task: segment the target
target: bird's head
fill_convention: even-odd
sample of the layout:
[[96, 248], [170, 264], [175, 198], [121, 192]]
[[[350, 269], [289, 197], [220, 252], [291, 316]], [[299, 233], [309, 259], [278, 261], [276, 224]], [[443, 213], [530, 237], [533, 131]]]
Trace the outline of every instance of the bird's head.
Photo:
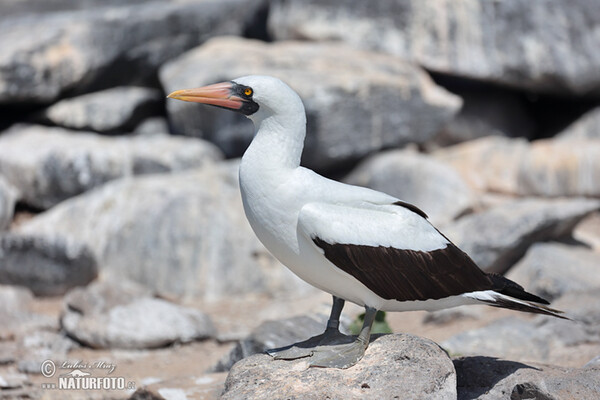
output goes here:
[[168, 95], [169, 98], [192, 102], [207, 104], [235, 111], [243, 114], [254, 121], [261, 120], [271, 115], [304, 112], [300, 98], [290, 87], [280, 80], [270, 76], [250, 75], [227, 82], [218, 83], [198, 88], [178, 90]]

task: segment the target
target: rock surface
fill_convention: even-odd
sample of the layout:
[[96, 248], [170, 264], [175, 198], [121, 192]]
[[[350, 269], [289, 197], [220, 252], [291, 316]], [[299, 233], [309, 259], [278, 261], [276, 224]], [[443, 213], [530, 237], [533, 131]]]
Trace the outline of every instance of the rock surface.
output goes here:
[[485, 327], [460, 333], [442, 342], [441, 346], [454, 355], [482, 355], [526, 362], [533, 361], [558, 365], [573, 364], [577, 360], [579, 365], [583, 365], [595, 354], [600, 353], [600, 297], [600, 288], [590, 290], [574, 292], [565, 295], [551, 305], [554, 308], [562, 310], [573, 320], [565, 320], [544, 316], [539, 316], [526, 320], [516, 317], [508, 317], [493, 322]]
[[204, 400], [217, 399], [221, 394], [226, 375], [225, 373], [216, 373], [214, 374], [207, 374], [197, 377], [192, 376], [160, 381], [146, 385], [138, 389], [128, 400], [172, 400], [197, 399]]
[[600, 165], [597, 161], [600, 157], [600, 141], [589, 139], [570, 140], [567, 146], [563, 140], [548, 139], [535, 141], [530, 144], [523, 139], [512, 139], [500, 137], [488, 137], [436, 151], [434, 155], [441, 161], [453, 166], [475, 189], [522, 196], [540, 196], [549, 197], [572, 196], [583, 196], [600, 197]]
[[566, 3], [559, 0], [522, 0], [506, 2], [493, 2], [482, 0], [463, 1], [459, 5], [443, 0], [428, 1], [410, 0], [396, 0], [379, 3], [375, 6], [366, 3], [357, 5], [354, 0], [302, 0], [298, 1], [277, 1], [273, 3], [269, 17], [269, 27], [276, 40], [302, 39], [319, 40], [341, 40], [360, 47], [388, 52], [416, 62], [431, 70], [443, 73], [542, 91], [582, 94], [600, 91], [600, 78], [596, 72], [600, 64], [600, 57], [595, 50], [598, 42], [600, 13], [594, 1], [582, 0]]
[[453, 360], [457, 375], [459, 400], [492, 400], [501, 399], [522, 400], [528, 399], [549, 400], [594, 399], [600, 397], [600, 368], [563, 368], [540, 364], [523, 363], [486, 357], [466, 357]]
[[522, 285], [530, 292], [538, 295], [549, 301], [556, 299], [565, 294], [595, 288], [600, 288], [600, 254], [585, 248], [556, 243], [539, 243], [533, 245], [528, 251], [524, 258], [519, 261], [506, 276]]
[[265, 354], [251, 356], [235, 364], [228, 375], [222, 399], [287, 399], [291, 398], [314, 399], [334, 398], [353, 399], [375, 398], [380, 399], [391, 399], [395, 398], [414, 399], [456, 399], [456, 377], [453, 365], [447, 354], [434, 343], [428, 340], [409, 335], [385, 335], [371, 341], [363, 359], [357, 365], [345, 370], [326, 368], [307, 368], [308, 362], [302, 359], [290, 361], [276, 360]]
[[111, 138], [89, 133], [71, 131], [60, 128], [51, 128], [33, 125], [19, 125], [0, 136], [0, 171], [12, 185], [18, 189], [20, 200], [32, 206], [44, 209], [114, 179], [126, 176], [163, 172], [178, 171], [197, 167], [221, 158], [221, 153], [211, 144], [196, 139], [164, 136]]
[[64, 312], [61, 319], [62, 326], [69, 335], [84, 344], [94, 348], [124, 348], [128, 349], [160, 347], [174, 343], [182, 343], [214, 336], [215, 330], [210, 318], [199, 310], [180, 306], [160, 299], [150, 297], [145, 289], [129, 283], [97, 282], [84, 289], [74, 289], [65, 296]]
[[600, 207], [600, 200], [578, 198], [554, 199], [541, 199], [528, 198], [511, 201], [478, 213], [468, 215], [451, 224], [447, 225], [442, 231], [451, 240], [470, 256], [484, 271], [504, 273], [518, 260], [522, 257], [530, 246], [537, 241], [544, 241], [563, 238], [570, 236], [575, 226], [586, 216]]
[[64, 202], [23, 224], [21, 230], [51, 237], [58, 235], [75, 238], [91, 248], [102, 272], [118, 279], [126, 278], [139, 282], [167, 296], [182, 296], [215, 301], [232, 294], [296, 292], [304, 294], [308, 286], [272, 258], [260, 244], [251, 230], [244, 215], [237, 180], [237, 163], [221, 165], [206, 164], [203, 168], [187, 172], [141, 177], [111, 182], [96, 190]]
[[390, 194], [405, 201], [416, 205], [428, 215], [434, 224], [451, 221], [471, 207], [473, 202], [473, 196], [471, 190], [458, 173], [444, 164], [428, 156], [411, 151], [401, 150], [393, 150], [370, 157], [357, 166], [344, 180], [348, 183], [367, 187]]
[[[49, 317], [32, 312], [31, 305], [33, 297], [31, 292], [28, 289], [16, 286], [0, 285], [0, 319], [3, 323], [0, 327], [0, 343], [5, 343], [4, 341], [12, 340], [36, 330], [41, 329], [54, 329], [58, 327], [58, 322]], [[7, 363], [6, 357], [6, 352], [0, 350], [0, 364]]]
[[245, 0], [172, 0], [163, 2], [151, 1], [139, 1], [135, 4], [113, 2], [107, 6], [101, 2], [67, 2], [55, 12], [49, 12], [52, 8], [39, 12], [16, 14], [11, 18], [4, 18], [0, 24], [0, 46], [3, 50], [0, 59], [0, 104], [14, 103], [49, 103], [68, 91], [80, 93], [96, 87], [147, 81], [153, 77], [158, 67], [167, 60], [199, 44], [208, 37], [220, 34], [240, 34], [247, 20], [252, 18], [261, 4], [257, 2]]
[[43, 112], [43, 116], [53, 124], [70, 129], [87, 130], [104, 133], [126, 132], [132, 130], [139, 121], [158, 111], [162, 96], [159, 90], [140, 87], [116, 87], [100, 91], [62, 100], [50, 106]]
[[68, 240], [57, 235], [52, 237], [10, 233], [0, 236], [0, 283], [25, 286], [38, 296], [52, 296], [64, 294], [70, 289], [77, 286], [85, 285], [92, 281], [98, 274], [96, 259], [88, 247], [75, 239]]
[[1, 231], [7, 228], [12, 220], [14, 212], [16, 196], [15, 190], [8, 184], [4, 178], [0, 174], [0, 231]]
[[[432, 137], [460, 108], [460, 99], [436, 85], [421, 69], [392, 56], [358, 50], [335, 43], [314, 44], [298, 42], [266, 43], [235, 38], [212, 39], [204, 45], [167, 64], [159, 73], [166, 92], [184, 88], [196, 87], [251, 74], [267, 74], [280, 78], [296, 90], [304, 102], [307, 112], [307, 137], [303, 163], [315, 168], [326, 169], [345, 162], [356, 160], [374, 151], [411, 142], [421, 143]], [[253, 135], [253, 129], [243, 116], [208, 107], [169, 100], [167, 108], [174, 130], [178, 133], [206, 138], [218, 144], [228, 156], [240, 156]]]
[[595, 139], [600, 139], [600, 108], [594, 108], [586, 113], [570, 125], [557, 135], [557, 138], [561, 140], [568, 140]]

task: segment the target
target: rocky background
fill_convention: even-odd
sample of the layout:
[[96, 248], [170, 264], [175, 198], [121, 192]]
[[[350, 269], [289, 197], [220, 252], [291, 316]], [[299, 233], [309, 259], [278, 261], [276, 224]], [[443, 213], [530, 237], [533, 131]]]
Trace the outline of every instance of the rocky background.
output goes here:
[[[352, 0], [2, 0], [0, 12], [0, 398], [209, 399], [291, 398], [466, 399], [600, 399], [600, 8], [595, 0], [459, 0], [390, 0], [375, 2]], [[303, 164], [336, 179], [385, 191], [417, 205], [485, 270], [503, 273], [567, 312], [573, 322], [477, 306], [432, 313], [387, 314], [395, 334], [375, 338], [361, 363], [348, 370], [307, 369], [305, 361], [282, 362], [257, 353], [321, 332], [329, 310], [329, 296], [305, 285], [273, 259], [252, 234], [243, 214], [237, 183], [237, 162], [253, 136], [252, 123], [237, 114], [165, 99], [167, 93], [256, 73], [274, 75], [287, 81], [303, 97], [308, 115], [308, 134]], [[121, 376], [132, 382], [127, 391], [53, 390], [42, 387], [74, 369], [67, 366], [48, 379], [39, 368], [47, 358], [56, 362], [113, 363], [116, 370], [84, 369], [94, 376]], [[346, 306], [346, 326], [361, 310]]]

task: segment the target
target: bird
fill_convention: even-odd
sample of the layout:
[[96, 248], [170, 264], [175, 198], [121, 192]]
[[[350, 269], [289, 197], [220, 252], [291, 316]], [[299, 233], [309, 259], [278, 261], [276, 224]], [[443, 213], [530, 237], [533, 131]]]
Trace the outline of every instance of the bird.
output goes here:
[[[300, 165], [306, 131], [306, 112], [300, 96], [279, 78], [263, 75], [251, 75], [198, 88], [177, 90], [169, 94], [168, 98], [211, 105], [243, 114], [254, 123], [255, 135], [242, 157], [239, 168], [239, 183], [245, 214], [256, 236], [278, 260], [304, 281], [332, 295], [333, 303], [325, 331], [321, 334], [291, 345], [266, 351], [276, 359], [290, 360], [309, 357], [309, 366], [344, 369], [355, 365], [363, 356], [369, 344], [372, 325], [378, 311], [438, 310], [468, 304], [482, 304], [568, 319], [561, 311], [548, 307], [549, 301], [525, 291], [522, 286], [500, 275], [487, 273], [480, 269], [473, 260], [430, 223], [427, 214], [416, 206], [390, 195], [367, 188], [350, 185], [324, 177]], [[344, 335], [339, 330], [340, 315], [347, 300], [365, 308], [364, 322], [357, 337]]]

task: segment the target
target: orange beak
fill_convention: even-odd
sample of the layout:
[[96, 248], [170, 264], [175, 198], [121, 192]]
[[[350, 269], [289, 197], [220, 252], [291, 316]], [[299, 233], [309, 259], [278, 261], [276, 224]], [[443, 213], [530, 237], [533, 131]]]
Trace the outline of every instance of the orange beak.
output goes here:
[[212, 105], [238, 111], [242, 109], [246, 100], [236, 95], [233, 83], [229, 82], [224, 82], [193, 89], [176, 90], [166, 97], [184, 101], [194, 102]]

